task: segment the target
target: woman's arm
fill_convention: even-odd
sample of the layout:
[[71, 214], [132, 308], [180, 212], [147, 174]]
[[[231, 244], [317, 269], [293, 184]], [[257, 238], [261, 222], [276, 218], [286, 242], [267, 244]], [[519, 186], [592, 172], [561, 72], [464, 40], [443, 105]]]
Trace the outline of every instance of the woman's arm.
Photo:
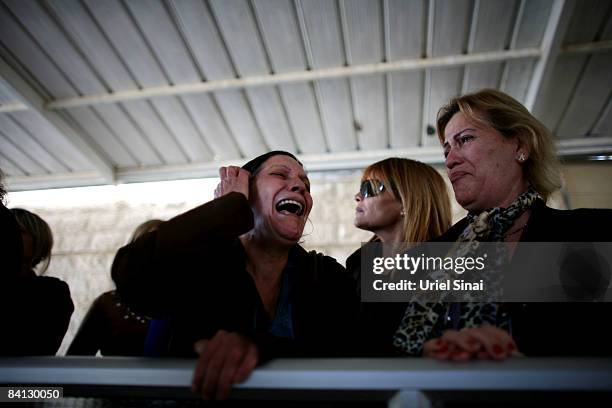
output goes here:
[[181, 297], [181, 288], [189, 287], [196, 275], [203, 275], [207, 260], [219, 256], [219, 247], [230, 245], [234, 239], [251, 229], [253, 225], [253, 215], [247, 200], [243, 194], [233, 192], [218, 198], [160, 224], [158, 230], [145, 234], [137, 240], [119, 250], [112, 265], [112, 277], [122, 298], [136, 311], [155, 317], [164, 317], [170, 306]]

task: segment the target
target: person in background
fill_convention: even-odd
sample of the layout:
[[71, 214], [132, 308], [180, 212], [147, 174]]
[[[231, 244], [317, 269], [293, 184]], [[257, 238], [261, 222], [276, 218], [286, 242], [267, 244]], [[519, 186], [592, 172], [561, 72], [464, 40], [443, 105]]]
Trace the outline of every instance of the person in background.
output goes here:
[[199, 355], [193, 379], [193, 390], [202, 393], [205, 398], [226, 398], [233, 383], [244, 381], [258, 364], [271, 358], [295, 356], [338, 356], [349, 353], [353, 344], [357, 303], [351, 281], [344, 268], [332, 258], [306, 251], [298, 244], [313, 204], [308, 177], [302, 165], [290, 152], [272, 151], [255, 158], [240, 168], [232, 166], [220, 168], [220, 183], [215, 192], [215, 199], [161, 224], [157, 230], [120, 249], [111, 269], [121, 297], [134, 309], [151, 316], [172, 321], [173, 333], [170, 354], [176, 356], [192, 356]]
[[[60, 347], [74, 309], [68, 285], [60, 279], [46, 276], [37, 276], [34, 270], [38, 265], [43, 265], [42, 272], [46, 272], [53, 244], [53, 235], [47, 223], [37, 215], [24, 209], [10, 209], [20, 229], [23, 252], [21, 266], [7, 285], [2, 308], [5, 312], [3, 322], [8, 329], [9, 334], [3, 338], [2, 353], [6, 355], [54, 355]], [[6, 308], [11, 308], [9, 313]]]
[[[121, 298], [117, 291], [113, 290], [104, 293], [96, 298], [82, 322], [68, 350], [66, 355], [95, 355], [99, 352], [104, 356], [116, 355], [121, 356], [142, 356], [150, 321], [150, 317], [138, 314], [131, 310]], [[135, 229], [129, 242], [133, 242], [144, 234], [155, 230], [163, 222], [157, 219], [153, 219], [144, 222]]]
[[[551, 133], [523, 105], [508, 95], [497, 90], [486, 89], [454, 98], [439, 110], [437, 121], [438, 137], [444, 149], [445, 165], [458, 203], [469, 212], [467, 216], [436, 240], [475, 244], [479, 242], [502, 242], [513, 262], [521, 259], [520, 248], [514, 253], [518, 242], [611, 242], [612, 210], [602, 209], [555, 210], [546, 205], [546, 199], [561, 186], [560, 170]], [[458, 304], [435, 305], [436, 314], [426, 314], [417, 309], [407, 310], [395, 338], [397, 347], [410, 354], [419, 354], [440, 359], [467, 360], [474, 358], [503, 359], [516, 353], [517, 348], [527, 356], [612, 355], [610, 331], [603, 328], [611, 314], [610, 303], [526, 303], [486, 304], [462, 303]], [[453, 316], [455, 330], [448, 330], [435, 339], [427, 331], [435, 321], [446, 315]], [[423, 328], [417, 342], [409, 341], [414, 334], [414, 326]], [[453, 308], [456, 313], [448, 313]]]
[[[364, 170], [359, 191], [354, 195], [357, 203], [354, 222], [355, 227], [375, 233], [370, 241], [398, 244], [400, 251], [407, 250], [411, 244], [427, 241], [442, 234], [451, 226], [450, 201], [445, 183], [441, 175], [429, 165], [405, 158], [389, 158], [370, 165]], [[392, 346], [393, 335], [401, 320], [406, 303], [361, 303], [361, 332], [359, 336], [364, 354], [369, 355], [396, 355], [396, 351]], [[354, 278], [358, 293], [360, 289], [361, 267], [361, 248], [347, 258], [346, 267]]]

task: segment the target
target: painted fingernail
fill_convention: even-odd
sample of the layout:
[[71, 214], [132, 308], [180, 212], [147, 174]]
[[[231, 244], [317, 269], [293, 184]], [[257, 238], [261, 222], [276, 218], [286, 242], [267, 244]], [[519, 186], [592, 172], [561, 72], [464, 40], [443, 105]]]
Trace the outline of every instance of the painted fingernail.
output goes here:
[[438, 352], [447, 352], [448, 350], [448, 346], [445, 344], [444, 344], [439, 348]]
[[516, 346], [511, 342], [512, 343], [508, 343], [507, 349], [510, 351], [512, 351], [516, 350]]
[[503, 349], [500, 345], [496, 344], [494, 344], [492, 348], [494, 354], [499, 355], [503, 353]]

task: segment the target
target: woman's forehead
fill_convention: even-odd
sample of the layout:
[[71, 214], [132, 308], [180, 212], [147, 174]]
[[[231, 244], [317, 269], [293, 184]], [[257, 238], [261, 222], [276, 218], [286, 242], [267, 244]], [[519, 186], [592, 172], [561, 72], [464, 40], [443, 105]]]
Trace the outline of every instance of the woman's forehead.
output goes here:
[[271, 157], [264, 162], [261, 169], [267, 168], [278, 167], [284, 168], [288, 170], [296, 172], [306, 177], [306, 173], [302, 166], [294, 159], [292, 157], [285, 155], [277, 155]]

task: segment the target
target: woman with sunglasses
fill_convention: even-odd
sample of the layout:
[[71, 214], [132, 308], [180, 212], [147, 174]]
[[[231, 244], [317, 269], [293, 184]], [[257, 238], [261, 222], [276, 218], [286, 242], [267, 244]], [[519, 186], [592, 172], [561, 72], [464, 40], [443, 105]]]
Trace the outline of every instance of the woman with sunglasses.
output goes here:
[[[370, 165], [364, 170], [359, 191], [355, 196], [357, 204], [354, 223], [357, 228], [363, 229], [375, 233], [370, 241], [378, 241], [384, 243], [400, 243], [401, 249], [409, 249], [410, 244], [427, 241], [444, 233], [451, 225], [451, 216], [450, 201], [444, 180], [436, 170], [427, 164], [404, 158], [389, 158]], [[373, 355], [382, 355], [395, 353], [392, 347], [393, 336], [403, 315], [406, 305], [402, 303], [362, 303], [360, 340], [365, 353]], [[346, 267], [356, 281], [358, 295], [360, 291], [361, 261], [361, 248], [347, 258]]]

